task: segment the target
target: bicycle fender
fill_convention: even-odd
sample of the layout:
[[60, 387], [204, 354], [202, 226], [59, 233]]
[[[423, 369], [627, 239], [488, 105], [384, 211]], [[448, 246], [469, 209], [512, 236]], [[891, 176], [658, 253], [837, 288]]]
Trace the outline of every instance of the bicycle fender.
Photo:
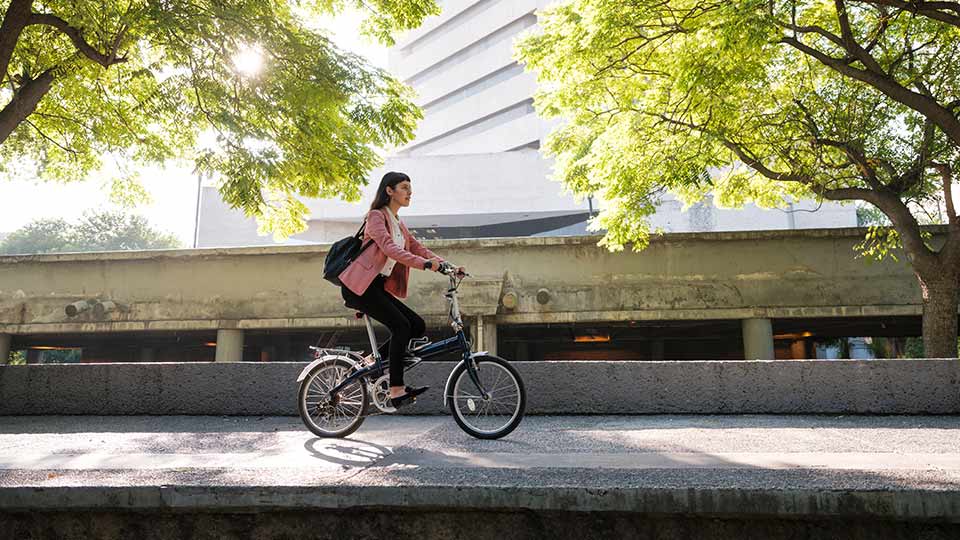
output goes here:
[[[456, 369], [459, 365], [464, 363], [466, 361], [462, 360], [453, 368], [450, 373], [446, 382], [444, 390], [443, 401], [443, 407], [446, 408], [447, 406], [447, 400], [450, 395], [452, 391], [453, 375], [456, 371]], [[489, 355], [488, 351], [479, 351], [470, 355], [470, 359], [480, 356], [485, 356]]]
[[347, 361], [356, 367], [357, 363], [352, 359], [346, 356], [328, 355], [313, 361], [304, 368], [296, 380], [298, 383], [302, 381], [313, 368], [326, 361], [334, 359], [341, 359]]

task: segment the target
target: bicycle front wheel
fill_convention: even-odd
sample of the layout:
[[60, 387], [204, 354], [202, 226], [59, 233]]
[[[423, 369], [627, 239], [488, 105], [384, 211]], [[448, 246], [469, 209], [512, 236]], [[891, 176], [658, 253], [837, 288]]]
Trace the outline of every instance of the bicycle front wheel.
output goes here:
[[467, 362], [462, 362], [455, 368], [451, 378], [452, 384], [449, 397], [449, 406], [456, 423], [468, 434], [481, 439], [498, 439], [512, 432], [519, 424], [523, 417], [526, 399], [523, 381], [515, 368], [502, 358], [487, 355], [476, 357], [478, 379], [489, 395], [485, 399], [470, 377]]
[[366, 387], [362, 380], [357, 379], [343, 388], [331, 399], [329, 391], [349, 376], [354, 368], [353, 364], [340, 358], [334, 358], [320, 364], [310, 371], [301, 383], [298, 395], [298, 406], [301, 419], [310, 431], [320, 437], [346, 437], [358, 429], [365, 419], [363, 415], [369, 399]]

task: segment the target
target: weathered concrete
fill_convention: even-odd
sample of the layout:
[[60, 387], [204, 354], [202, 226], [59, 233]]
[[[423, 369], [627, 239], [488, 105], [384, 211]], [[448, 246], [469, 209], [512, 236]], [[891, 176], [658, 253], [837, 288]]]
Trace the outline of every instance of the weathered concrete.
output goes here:
[[168, 540], [174, 538], [195, 538], [225, 540], [261, 540], [267, 538], [291, 538], [317, 540], [381, 540], [385, 538], [417, 538], [427, 540], [526, 540], [530, 539], [575, 540], [598, 538], [628, 538], [632, 540], [781, 540], [809, 539], [824, 540], [881, 540], [894, 539], [955, 540], [960, 534], [960, 526], [955, 524], [906, 521], [866, 520], [843, 518], [810, 520], [680, 516], [634, 513], [504, 510], [466, 510], [444, 511], [428, 508], [407, 508], [365, 509], [317, 511], [312, 510], [241, 513], [208, 513], [188, 511], [150, 513], [148, 518], [141, 512], [28, 512], [0, 515], [0, 535], [21, 540]]
[[[771, 320], [762, 318], [751, 318], [742, 320], [742, 330], [744, 349], [744, 355], [746, 360], [771, 360], [775, 358], [774, 351], [774, 344], [772, 326]], [[803, 357], [802, 353], [799, 357]]]
[[[461, 286], [461, 306], [465, 317], [491, 316], [496, 324], [602, 321], [824, 317], [920, 315], [919, 287], [906, 262], [866, 263], [855, 258], [853, 246], [861, 240], [865, 229], [813, 230], [670, 234], [653, 238], [646, 251], [613, 253], [597, 246], [598, 237], [523, 238], [431, 241], [426, 244], [442, 256], [466, 267], [476, 276]], [[320, 271], [328, 246], [301, 246], [71, 254], [0, 257], [0, 333], [27, 334], [43, 333], [334, 327], [358, 324], [343, 307], [338, 290], [322, 280]], [[413, 272], [408, 304], [435, 324], [445, 324], [446, 303], [440, 298], [447, 282], [435, 273]], [[99, 314], [89, 310], [68, 318], [64, 306], [88, 298], [115, 302], [116, 310]], [[501, 298], [508, 289], [517, 295], [515, 309], [501, 306]], [[548, 287], [550, 295], [539, 300], [537, 292]], [[941, 228], [930, 228], [936, 242]]]
[[[683, 413], [716, 414], [765, 413], [960, 414], [960, 361], [953, 359], [926, 359], [922, 360], [889, 360], [618, 362], [515, 362], [526, 384], [529, 414], [624, 414]], [[0, 367], [0, 414], [154, 414], [297, 415], [295, 379], [305, 364], [300, 362], [240, 363], [205, 363], [97, 364], [55, 364]], [[454, 364], [450, 362], [425, 362], [406, 375], [409, 382], [430, 385], [433, 389], [407, 410], [412, 414], [443, 414], [442, 388]]]
[[244, 334], [243, 330], [231, 329], [218, 329], [216, 346], [215, 359], [216, 362], [237, 362], [242, 360], [244, 338]]
[[142, 530], [146, 538], [184, 537], [251, 538], [290, 536], [299, 538], [370, 537], [422, 527], [415, 536], [430, 538], [573, 538], [616, 537], [639, 538], [817, 538], [908, 538], [953, 539], [960, 530], [960, 416], [629, 416], [530, 417], [504, 441], [479, 441], [463, 434], [449, 417], [373, 417], [348, 439], [317, 439], [293, 417], [0, 417], [0, 538], [121, 538]]
[[0, 364], [6, 364], [9, 360], [11, 340], [12, 336], [10, 334], [0, 333]]

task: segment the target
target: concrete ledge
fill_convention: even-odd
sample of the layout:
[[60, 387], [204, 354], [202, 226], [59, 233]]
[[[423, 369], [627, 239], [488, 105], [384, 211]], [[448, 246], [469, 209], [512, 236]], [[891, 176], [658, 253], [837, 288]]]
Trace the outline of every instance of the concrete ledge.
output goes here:
[[379, 508], [468, 510], [518, 510], [578, 512], [622, 512], [665, 515], [680, 514], [713, 517], [768, 518], [829, 518], [911, 520], [960, 523], [960, 492], [920, 490], [885, 491], [773, 489], [655, 488], [491, 487], [485, 486], [419, 486], [100, 486], [28, 487], [0, 488], [0, 506], [4, 512], [94, 510], [254, 512], [272, 510]]
[[[124, 260], [150, 260], [164, 258], [204, 258], [241, 255], [306, 254], [326, 254], [331, 244], [313, 244], [292, 246], [267, 246], [167, 249], [124, 251], [51, 253], [24, 255], [0, 255], [0, 264], [12, 264], [28, 262], [58, 262]], [[870, 230], [865, 227], [786, 229], [737, 231], [669, 233], [651, 235], [650, 243], [693, 240], [714, 241], [735, 241], [795, 238], [861, 238]], [[545, 237], [505, 237], [470, 239], [425, 240], [424, 245], [434, 249], [494, 248], [533, 246], [578, 245], [596, 246], [603, 235], [585, 235], [579, 236]], [[922, 228], [931, 234], [945, 234], [950, 228], [946, 225], [927, 225]]]
[[[956, 359], [872, 360], [622, 362], [573, 361], [516, 363], [528, 390], [528, 414], [651, 414], [674, 413], [717, 414], [775, 413], [782, 414], [960, 414], [960, 362]], [[125, 415], [296, 415], [297, 376], [306, 364], [299, 362], [265, 363], [167, 363], [0, 366], [0, 415], [61, 414]], [[426, 362], [408, 374], [408, 381], [433, 387], [409, 412], [413, 414], [445, 414], [441, 390], [454, 364], [450, 362]]]

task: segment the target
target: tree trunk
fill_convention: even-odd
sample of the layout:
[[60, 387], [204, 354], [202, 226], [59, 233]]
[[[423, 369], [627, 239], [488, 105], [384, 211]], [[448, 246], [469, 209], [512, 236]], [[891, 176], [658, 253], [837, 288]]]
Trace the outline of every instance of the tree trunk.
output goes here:
[[922, 326], [924, 350], [924, 356], [928, 358], [956, 358], [958, 354], [958, 300], [960, 300], [960, 285], [956, 269], [951, 269], [944, 274], [931, 276], [926, 279], [918, 273], [917, 275], [921, 286], [923, 311], [922, 318]]
[[0, 111], [0, 145], [4, 142], [7, 138], [36, 108], [39, 102], [49, 90], [54, 80], [53, 69], [48, 69], [35, 79], [31, 80], [21, 87], [10, 102]]
[[4, 74], [8, 73], [9, 63], [21, 33], [23, 29], [26, 25], [30, 17], [33, 0], [12, 0], [4, 16], [2, 24], [0, 24], [0, 74]]

